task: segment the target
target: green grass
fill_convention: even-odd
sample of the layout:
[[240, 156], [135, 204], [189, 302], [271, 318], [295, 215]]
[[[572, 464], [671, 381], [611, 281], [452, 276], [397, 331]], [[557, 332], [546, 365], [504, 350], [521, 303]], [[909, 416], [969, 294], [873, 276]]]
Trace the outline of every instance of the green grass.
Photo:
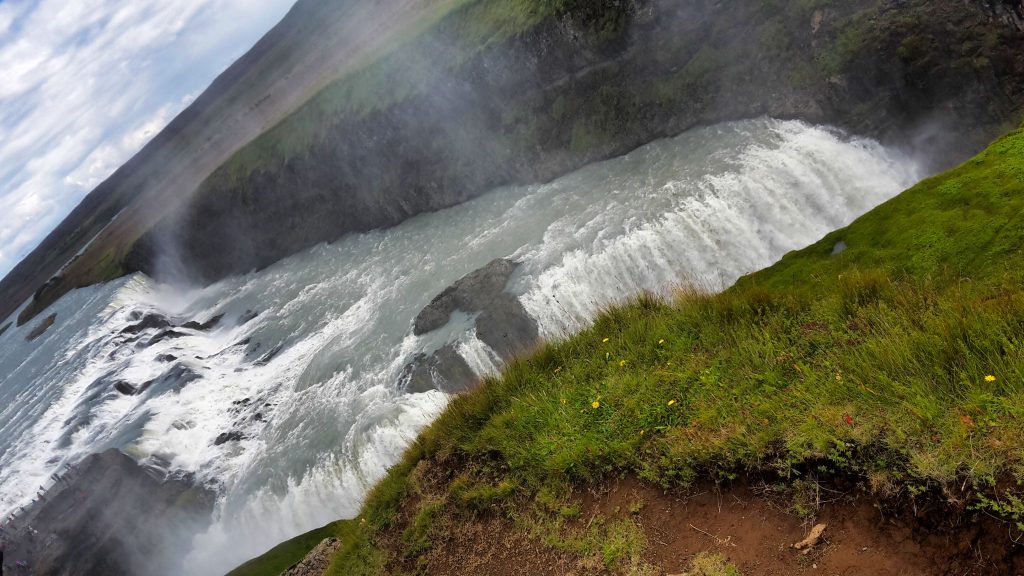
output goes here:
[[230, 572], [227, 576], [257, 576], [267, 574], [277, 575], [304, 558], [306, 554], [326, 538], [337, 537], [342, 533], [341, 527], [345, 522], [335, 522], [324, 527], [314, 530], [282, 543], [272, 549], [263, 555], [242, 565]]
[[[380, 573], [389, 553], [375, 547], [374, 534], [393, 526], [400, 502], [410, 494], [410, 472], [423, 459], [457, 462], [464, 470], [449, 486], [444, 514], [521, 508], [522, 502], [534, 502], [529, 518], [546, 508], [548, 523], [573, 516], [552, 493], [630, 473], [666, 487], [687, 486], [704, 477], [726, 481], [743, 473], [771, 473], [795, 483], [812, 473], [859, 477], [884, 496], [909, 498], [926, 490], [943, 488], [961, 502], [1019, 521], [1023, 509], [1017, 491], [1024, 474], [1024, 280], [1024, 130], [1016, 130], [959, 168], [925, 181], [805, 250], [792, 253], [770, 268], [748, 276], [720, 295], [685, 289], [669, 302], [646, 296], [604, 312], [589, 329], [565, 341], [547, 344], [474, 392], [456, 398], [368, 499], [359, 531], [336, 561], [333, 574]], [[637, 554], [620, 551], [642, 546], [627, 529], [604, 535], [610, 568]], [[409, 540], [422, 553], [429, 526], [416, 527]], [[849, 246], [841, 255], [831, 254], [840, 239]], [[434, 502], [430, 518], [443, 515]]]

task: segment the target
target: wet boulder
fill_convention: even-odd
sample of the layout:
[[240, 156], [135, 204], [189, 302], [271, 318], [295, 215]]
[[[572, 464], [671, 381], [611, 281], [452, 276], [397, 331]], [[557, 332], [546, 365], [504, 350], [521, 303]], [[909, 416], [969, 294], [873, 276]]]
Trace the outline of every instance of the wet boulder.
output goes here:
[[129, 396], [139, 395], [151, 390], [156, 394], [160, 394], [170, 391], [179, 391], [191, 382], [201, 379], [201, 375], [187, 367], [179, 364], [172, 367], [160, 376], [140, 384], [133, 384], [123, 381], [114, 382], [114, 389], [121, 394]]
[[144, 384], [142, 391], [151, 390], [155, 394], [161, 394], [167, 392], [175, 392], [179, 391], [189, 384], [202, 378], [202, 376], [190, 368], [181, 364], [178, 364], [173, 366], [159, 377]]
[[448, 323], [453, 313], [458, 310], [476, 316], [475, 324], [477, 337], [493, 349], [502, 359], [507, 361], [535, 346], [540, 339], [536, 322], [527, 312], [517, 297], [506, 291], [507, 284], [520, 264], [507, 259], [497, 259], [457, 281], [437, 296], [418, 314], [413, 323], [413, 334], [422, 335], [443, 327]]
[[447, 393], [460, 393], [470, 389], [478, 382], [478, 377], [452, 344], [448, 344], [430, 354], [419, 354], [404, 368], [400, 381], [407, 391], [417, 393], [437, 389]]
[[241, 432], [235, 431], [230, 432], [222, 433], [216, 438], [214, 442], [214, 446], [219, 446], [229, 442], [235, 442], [243, 440], [245, 437]]
[[171, 321], [164, 316], [156, 313], [147, 313], [136, 323], [125, 328], [121, 332], [121, 334], [130, 335], [136, 335], [146, 330], [155, 329], [164, 329], [172, 326]]
[[175, 339], [187, 336], [186, 333], [173, 329], [167, 329], [169, 330], [164, 330], [143, 343], [138, 343], [137, 348], [148, 348], [167, 340]]
[[113, 385], [116, 391], [123, 395], [130, 396], [138, 395], [141, 392], [139, 387], [137, 387], [129, 383], [122, 381], [118, 381]]
[[434, 298], [414, 319], [413, 333], [418, 336], [443, 327], [448, 321], [454, 311], [476, 312], [487, 307], [495, 297], [503, 293], [509, 280], [519, 265], [507, 259], [496, 259], [487, 265], [463, 277]]
[[208, 331], [218, 326], [224, 317], [224, 314], [219, 314], [207, 321], [202, 323], [195, 321], [191, 321], [181, 325], [181, 328], [198, 331]]
[[57, 316], [56, 314], [51, 314], [37, 325], [26, 337], [26, 341], [33, 342], [42, 336], [49, 328], [53, 326], [56, 320]]

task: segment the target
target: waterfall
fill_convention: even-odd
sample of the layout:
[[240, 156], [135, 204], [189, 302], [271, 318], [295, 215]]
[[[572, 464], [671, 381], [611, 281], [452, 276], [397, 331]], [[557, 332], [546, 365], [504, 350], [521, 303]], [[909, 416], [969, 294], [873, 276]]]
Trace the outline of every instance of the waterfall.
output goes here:
[[664, 294], [685, 283], [717, 290], [842, 226], [911, 185], [920, 176], [910, 159], [875, 142], [799, 122], [758, 119], [713, 126], [652, 143], [622, 157], [589, 166], [548, 184], [500, 188], [464, 204], [411, 219], [394, 228], [353, 235], [300, 253], [261, 271], [199, 289], [175, 289], [140, 275], [70, 293], [50, 310], [59, 320], [39, 341], [25, 342], [31, 324], [0, 336], [0, 516], [26, 503], [61, 465], [113, 446], [219, 487], [216, 523], [197, 538], [187, 561], [193, 574], [218, 574], [289, 537], [357, 512], [362, 498], [422, 429], [442, 412], [449, 397], [437, 391], [407, 393], [397, 383], [411, 358], [448, 338], [477, 372], [493, 372], [501, 366], [494, 353], [473, 336], [471, 318], [459, 318], [439, 333], [413, 336], [411, 319], [449, 284], [496, 258], [507, 257], [522, 263], [509, 285], [549, 339], [579, 331], [603, 307], [644, 290]]

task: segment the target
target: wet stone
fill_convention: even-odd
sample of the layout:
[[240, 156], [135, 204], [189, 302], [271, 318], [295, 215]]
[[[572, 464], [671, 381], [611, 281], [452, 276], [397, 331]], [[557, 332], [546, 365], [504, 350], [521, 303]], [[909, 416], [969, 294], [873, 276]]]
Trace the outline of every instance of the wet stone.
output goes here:
[[235, 431], [220, 434], [215, 440], [214, 443], [215, 446], [219, 446], [229, 442], [236, 442], [244, 439], [244, 436], [241, 432]]

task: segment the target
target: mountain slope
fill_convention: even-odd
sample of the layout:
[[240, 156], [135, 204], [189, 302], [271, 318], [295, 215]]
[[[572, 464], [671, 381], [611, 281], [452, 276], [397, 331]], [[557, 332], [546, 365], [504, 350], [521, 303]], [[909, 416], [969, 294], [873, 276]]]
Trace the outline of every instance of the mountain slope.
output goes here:
[[[395, 0], [369, 6], [355, 1], [299, 0], [286, 17], [248, 52], [224, 72], [199, 98], [175, 119], [123, 167], [101, 184], [27, 257], [0, 282], [0, 317], [7, 317], [38, 289], [45, 306], [69, 290], [125, 274], [124, 258], [135, 241], [163, 217], [189, 201], [201, 182], [240, 148], [294, 111], [324, 86], [376, 58], [380, 51], [390, 49], [416, 27], [430, 22], [436, 10], [444, 11], [444, 0]], [[33, 316], [30, 311], [20, 323]]]
[[[266, 64], [254, 78], [271, 78], [272, 89], [249, 89], [230, 74], [218, 86], [238, 97], [220, 99], [240, 133], [222, 132], [223, 114], [198, 117], [188, 123], [199, 132], [147, 150], [108, 185], [117, 189], [103, 209], [84, 208], [0, 286], [3, 302], [11, 309], [102, 229], [86, 250], [42, 289], [19, 320], [23, 323], [71, 289], [135, 270], [166, 276], [176, 273], [203, 282], [261, 267], [304, 248], [355, 231], [392, 225], [414, 214], [455, 204], [501, 184], [547, 180], [592, 161], [618, 155], [649, 141], [699, 124], [764, 114], [831, 123], [917, 148], [942, 167], [962, 158], [1005, 129], [1018, 110], [1024, 88], [1024, 37], [1011, 25], [992, 17], [981, 2], [966, 4], [957, 0], [764, 2], [760, 1], [675, 3], [659, 0], [602, 1], [397, 0], [359, 12], [350, 5], [304, 0], [264, 44], [271, 55], [246, 57]], [[249, 123], [251, 107], [274, 109]]]

